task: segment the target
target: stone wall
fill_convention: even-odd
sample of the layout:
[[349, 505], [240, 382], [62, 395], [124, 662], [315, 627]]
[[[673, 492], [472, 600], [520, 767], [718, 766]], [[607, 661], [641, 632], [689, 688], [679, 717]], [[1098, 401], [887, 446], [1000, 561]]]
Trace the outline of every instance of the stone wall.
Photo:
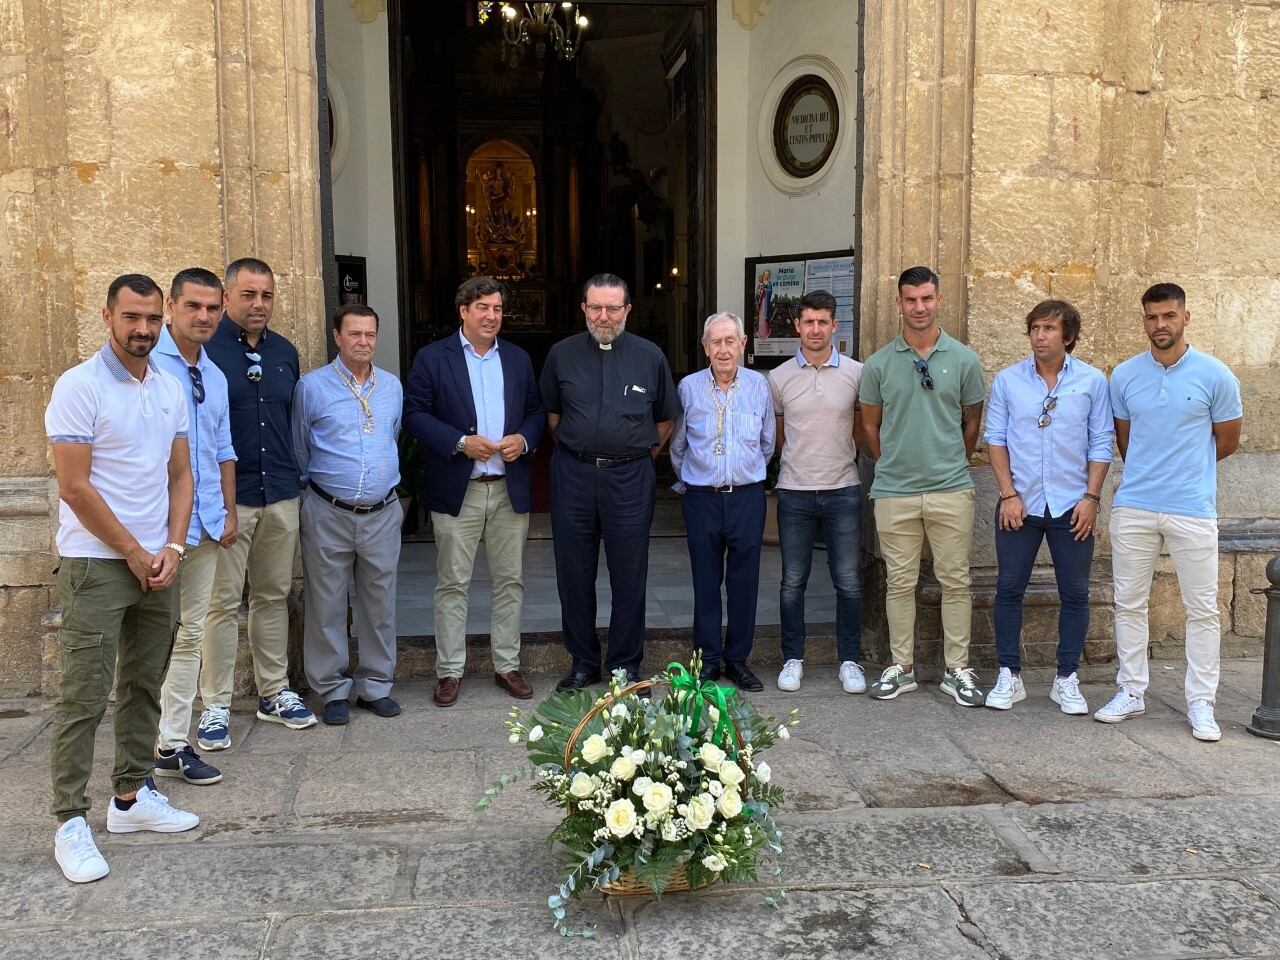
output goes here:
[[251, 254], [270, 260], [278, 275], [277, 326], [299, 345], [304, 366], [324, 358], [323, 292], [320, 271], [316, 73], [311, 1], [307, 0], [138, 0], [96, 4], [77, 0], [0, 0], [0, 216], [0, 410], [0, 691], [27, 692], [40, 687], [41, 619], [56, 602], [52, 588], [57, 495], [41, 418], [54, 381], [62, 371], [95, 351], [105, 339], [101, 313], [107, 285], [119, 272], [146, 272], [165, 286], [175, 271], [195, 263], [219, 270], [231, 258]]

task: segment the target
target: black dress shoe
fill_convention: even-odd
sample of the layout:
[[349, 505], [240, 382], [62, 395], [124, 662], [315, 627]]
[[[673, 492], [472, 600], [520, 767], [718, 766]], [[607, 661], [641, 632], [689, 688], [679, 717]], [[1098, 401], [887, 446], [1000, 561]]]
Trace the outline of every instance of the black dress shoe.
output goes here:
[[717, 665], [715, 666], [703, 666], [699, 676], [699, 681], [703, 683], [710, 681], [714, 682], [719, 680], [721, 676], [721, 667]]
[[763, 690], [763, 683], [754, 674], [745, 663], [738, 663], [726, 662], [723, 667], [723, 673], [725, 677], [736, 685], [739, 689], [751, 692], [759, 692]]
[[[627, 685], [631, 685], [640, 682], [642, 679], [638, 671], [628, 671], [627, 676]], [[647, 687], [636, 692], [636, 696], [647, 699], [651, 699], [651, 688]]]
[[580, 671], [574, 668], [558, 682], [556, 688], [557, 692], [566, 692], [579, 689], [583, 689], [592, 685], [600, 683], [601, 679], [599, 671]]
[[347, 699], [336, 699], [323, 704], [322, 719], [326, 725], [346, 725], [349, 721], [349, 707]]
[[357, 698], [355, 706], [372, 712], [377, 716], [385, 718], [397, 716], [401, 713], [401, 706], [390, 696], [386, 696], [372, 700], [367, 700], [363, 698]]

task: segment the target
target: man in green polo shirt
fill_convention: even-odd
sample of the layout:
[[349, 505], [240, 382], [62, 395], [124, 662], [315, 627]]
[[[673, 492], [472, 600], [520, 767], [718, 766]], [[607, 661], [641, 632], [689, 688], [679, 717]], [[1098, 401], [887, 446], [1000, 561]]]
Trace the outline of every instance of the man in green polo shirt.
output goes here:
[[971, 622], [969, 559], [974, 520], [974, 490], [968, 464], [978, 438], [984, 395], [983, 373], [977, 354], [942, 330], [938, 323], [938, 277], [930, 268], [911, 267], [899, 276], [897, 304], [903, 321], [902, 334], [870, 357], [864, 368], [859, 394], [869, 449], [878, 462], [871, 491], [881, 551], [886, 565], [886, 606], [892, 663], [868, 689], [874, 699], [888, 700], [918, 688], [913, 667], [915, 593], [924, 538], [928, 537], [936, 576], [941, 586], [945, 671], [941, 687], [963, 706], [983, 706], [986, 697], [968, 663]]

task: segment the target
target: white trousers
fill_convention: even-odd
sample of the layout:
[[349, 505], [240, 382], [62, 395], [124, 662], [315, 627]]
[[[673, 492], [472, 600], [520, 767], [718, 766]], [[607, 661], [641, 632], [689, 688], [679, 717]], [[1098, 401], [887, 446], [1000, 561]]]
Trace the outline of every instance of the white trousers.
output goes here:
[[1115, 612], [1115, 635], [1119, 665], [1117, 683], [1140, 695], [1149, 687], [1148, 648], [1149, 641], [1148, 606], [1155, 563], [1163, 547], [1172, 559], [1186, 616], [1186, 656], [1188, 664], [1184, 691], [1188, 704], [1200, 699], [1214, 703], [1220, 670], [1221, 625], [1217, 599], [1218, 577], [1218, 529], [1216, 520], [1160, 513], [1129, 507], [1115, 507], [1109, 525], [1112, 546], [1113, 580]]
[[218, 563], [218, 552], [222, 549], [217, 541], [205, 539], [200, 545], [189, 549], [179, 571], [180, 597], [180, 622], [176, 632], [171, 658], [162, 690], [158, 743], [159, 749], [177, 749], [187, 746], [205, 639], [205, 623]]

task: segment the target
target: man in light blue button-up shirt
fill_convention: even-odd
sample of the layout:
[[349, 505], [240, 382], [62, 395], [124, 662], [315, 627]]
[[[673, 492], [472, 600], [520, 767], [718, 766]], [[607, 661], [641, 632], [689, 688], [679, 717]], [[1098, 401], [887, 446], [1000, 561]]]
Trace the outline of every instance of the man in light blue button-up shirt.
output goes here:
[[1075, 307], [1065, 301], [1047, 300], [1035, 306], [1025, 319], [1032, 355], [998, 372], [992, 384], [985, 437], [999, 495], [996, 519], [998, 578], [994, 615], [1000, 672], [986, 699], [986, 706], [1007, 710], [1027, 695], [1019, 673], [1023, 597], [1042, 541], [1048, 540], [1060, 599], [1058, 670], [1049, 695], [1069, 715], [1089, 712], [1075, 674], [1089, 623], [1088, 585], [1102, 485], [1111, 462], [1114, 430], [1106, 380], [1102, 372], [1071, 355], [1080, 334], [1081, 318]]
[[[188, 268], [174, 276], [166, 305], [171, 323], [162, 330], [152, 356], [160, 368], [173, 375], [182, 386], [188, 409], [188, 439], [195, 498], [186, 540], [187, 553], [180, 569], [180, 619], [162, 692], [156, 766], [156, 775], [179, 777], [195, 784], [212, 784], [222, 779], [219, 771], [196, 755], [189, 738], [193, 704], [206, 654], [205, 624], [220, 552], [237, 540], [235, 453], [231, 442], [227, 380], [203, 347], [212, 337], [221, 317], [223, 284], [214, 272], [200, 268]], [[200, 691], [206, 706], [211, 702], [207, 679]]]
[[[339, 353], [333, 362], [301, 377], [293, 399], [293, 438], [298, 467], [305, 487], [300, 508], [300, 535], [304, 573], [304, 661], [308, 681], [324, 703], [322, 720], [331, 726], [348, 723], [350, 695], [354, 687], [357, 705], [385, 718], [399, 714], [401, 708], [390, 696], [396, 659], [396, 585], [403, 515], [395, 489], [399, 476], [397, 442], [404, 396], [398, 377], [372, 364], [378, 329], [378, 315], [365, 304], [346, 304], [334, 312], [333, 335]], [[351, 672], [347, 631], [348, 585], [353, 583], [354, 626], [358, 636], [358, 666]]]
[[[684, 378], [677, 389], [682, 413], [671, 437], [670, 458], [683, 488], [683, 507], [695, 594], [693, 641], [703, 658], [702, 679], [717, 679], [722, 673], [744, 690], [762, 690], [762, 685], [746, 664], [753, 645], [762, 537], [766, 508], [763, 480], [774, 449], [775, 417], [768, 381], [763, 375], [739, 366], [747, 340], [742, 319], [722, 311], [705, 321], [702, 344], [711, 366]], [[721, 585], [727, 592], [728, 624], [723, 644], [721, 640]]]

